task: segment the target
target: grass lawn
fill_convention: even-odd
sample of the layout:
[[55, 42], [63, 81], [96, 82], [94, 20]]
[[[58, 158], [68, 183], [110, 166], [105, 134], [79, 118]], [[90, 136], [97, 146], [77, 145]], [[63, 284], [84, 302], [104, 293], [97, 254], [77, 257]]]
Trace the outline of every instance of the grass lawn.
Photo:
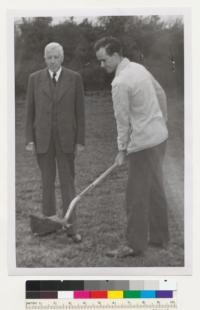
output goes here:
[[[124, 195], [127, 178], [127, 169], [126, 165], [116, 169], [102, 184], [84, 197], [77, 205], [78, 224], [79, 230], [83, 237], [83, 242], [78, 245], [71, 242], [63, 232], [38, 238], [32, 235], [30, 230], [29, 219], [30, 214], [40, 214], [41, 192], [40, 173], [36, 163], [35, 157], [25, 152], [24, 147], [24, 131], [25, 109], [24, 101], [16, 101], [16, 253], [17, 267], [133, 267], [184, 266], [184, 225], [183, 221], [184, 215], [184, 144], [183, 137], [184, 129], [183, 122], [184, 112], [183, 101], [175, 94], [170, 93], [168, 97], [169, 123], [169, 138], [164, 169], [166, 178], [165, 182], [167, 197], [169, 205], [169, 220], [171, 240], [168, 249], [156, 249], [150, 246], [142, 257], [120, 259], [118, 260], [106, 257], [105, 252], [121, 243], [125, 243], [125, 235], [126, 219], [124, 207]], [[101, 173], [112, 164], [117, 151], [116, 144], [116, 129], [112, 106], [111, 97], [103, 93], [86, 95], [86, 147], [84, 152], [76, 158], [76, 187], [77, 193], [81, 191]], [[61, 206], [61, 197], [58, 180], [56, 184], [58, 213]]]

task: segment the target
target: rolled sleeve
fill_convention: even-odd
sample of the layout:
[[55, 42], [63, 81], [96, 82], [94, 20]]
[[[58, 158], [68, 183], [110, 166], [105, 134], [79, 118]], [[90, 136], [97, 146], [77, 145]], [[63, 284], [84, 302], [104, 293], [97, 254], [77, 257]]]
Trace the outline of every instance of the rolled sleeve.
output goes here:
[[114, 112], [116, 120], [118, 137], [117, 138], [118, 149], [121, 150], [126, 150], [129, 142], [130, 136], [130, 119], [129, 98], [129, 90], [127, 85], [123, 84], [115, 84], [117, 85], [112, 85], [112, 95]]

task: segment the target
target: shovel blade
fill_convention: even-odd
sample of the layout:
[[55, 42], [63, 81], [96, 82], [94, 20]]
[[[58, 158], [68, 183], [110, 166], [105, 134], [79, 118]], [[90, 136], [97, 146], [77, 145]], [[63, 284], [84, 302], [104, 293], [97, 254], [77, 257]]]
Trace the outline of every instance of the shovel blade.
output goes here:
[[41, 217], [33, 215], [30, 215], [30, 225], [32, 233], [37, 235], [42, 236], [55, 232], [63, 227], [62, 222], [58, 217]]

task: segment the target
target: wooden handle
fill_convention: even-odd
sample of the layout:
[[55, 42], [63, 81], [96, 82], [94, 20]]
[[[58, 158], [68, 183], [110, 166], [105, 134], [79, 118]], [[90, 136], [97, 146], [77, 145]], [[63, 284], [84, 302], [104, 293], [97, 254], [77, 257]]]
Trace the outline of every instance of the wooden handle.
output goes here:
[[105, 171], [94, 181], [88, 186], [78, 195], [72, 200], [65, 215], [64, 220], [66, 222], [67, 222], [74, 208], [77, 203], [86, 193], [94, 188], [98, 185], [118, 166], [115, 162], [114, 164]]

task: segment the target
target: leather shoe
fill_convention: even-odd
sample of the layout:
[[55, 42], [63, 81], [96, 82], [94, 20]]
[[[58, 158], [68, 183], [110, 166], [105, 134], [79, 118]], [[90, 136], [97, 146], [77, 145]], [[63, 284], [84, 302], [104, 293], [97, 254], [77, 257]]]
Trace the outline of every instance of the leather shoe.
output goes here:
[[137, 256], [141, 255], [142, 253], [140, 251], [136, 251], [133, 249], [127, 246], [125, 246], [114, 250], [108, 251], [106, 254], [106, 256], [110, 257], [119, 258], [124, 258], [130, 256], [134, 257]]

